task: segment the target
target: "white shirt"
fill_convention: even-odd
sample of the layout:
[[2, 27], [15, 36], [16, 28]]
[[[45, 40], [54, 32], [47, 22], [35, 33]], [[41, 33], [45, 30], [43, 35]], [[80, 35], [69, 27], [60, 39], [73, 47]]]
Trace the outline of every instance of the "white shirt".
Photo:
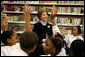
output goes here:
[[63, 47], [58, 55], [55, 56], [67, 56], [66, 53], [65, 49]]
[[47, 22], [40, 21], [43, 26], [44, 26], [48, 23]]
[[13, 47], [20, 48], [20, 43], [15, 43], [17, 44], [13, 45]]
[[53, 35], [58, 32], [59, 33], [61, 34], [59, 29], [57, 25], [53, 26], [52, 27]]
[[69, 35], [65, 35], [65, 39], [64, 39], [66, 42], [68, 47], [70, 48], [71, 43], [75, 40], [80, 39], [80, 40], [84, 40], [81, 36], [77, 36]]
[[1, 49], [1, 56], [6, 56], [8, 52], [8, 49], [12, 46], [2, 46]]
[[1, 31], [1, 35], [3, 32], [4, 31]]
[[27, 56], [29, 55], [22, 50], [23, 49], [17, 48], [13, 48], [9, 49], [11, 50], [7, 56]]
[[2, 47], [1, 50], [1, 56], [28, 56], [28, 54], [23, 51], [20, 47], [20, 44], [18, 43], [14, 45], [9, 47], [7, 46]]

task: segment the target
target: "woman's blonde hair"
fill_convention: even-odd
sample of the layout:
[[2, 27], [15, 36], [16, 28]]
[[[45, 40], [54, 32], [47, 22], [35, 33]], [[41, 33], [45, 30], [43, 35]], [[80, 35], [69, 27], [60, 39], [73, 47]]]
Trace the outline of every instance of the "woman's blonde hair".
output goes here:
[[48, 14], [48, 11], [45, 9], [41, 8], [40, 10], [39, 8], [38, 14], [39, 15], [37, 15], [39, 19], [40, 19], [40, 18], [44, 11], [45, 12]]

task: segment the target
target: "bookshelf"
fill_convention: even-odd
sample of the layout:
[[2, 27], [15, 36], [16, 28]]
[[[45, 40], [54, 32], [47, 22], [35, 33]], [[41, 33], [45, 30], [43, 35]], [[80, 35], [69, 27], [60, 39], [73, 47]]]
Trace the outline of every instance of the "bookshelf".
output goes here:
[[[9, 24], [26, 24], [25, 21], [19, 21], [21, 22], [17, 21], [8, 21]], [[65, 27], [71, 27], [76, 26], [78, 25], [66, 24], [56, 24], [59, 26], [65, 26], [63, 27], [67, 26]], [[38, 22], [31, 22], [33, 21], [29, 22], [33, 25], [34, 24]], [[53, 23], [48, 22], [51, 24]], [[83, 26], [81, 25], [80, 25], [81, 27]]]
[[[22, 12], [21, 7], [23, 10], [23, 7], [25, 4], [28, 5], [32, 6], [33, 10], [31, 13], [31, 15], [34, 17], [30, 20], [32, 21], [30, 22], [32, 26], [39, 21], [37, 17], [36, 18], [37, 12], [39, 9], [40, 8], [44, 8], [50, 11], [48, 12], [49, 16], [51, 13], [51, 9], [54, 4], [56, 7], [59, 7], [58, 13], [55, 15], [57, 16], [59, 20], [56, 21], [56, 22], [58, 25], [61, 31], [61, 28], [65, 27], [70, 31], [66, 32], [69, 33], [70, 32], [71, 34], [71, 30], [73, 26], [75, 26], [80, 25], [81, 27], [82, 28], [84, 24], [84, 1], [34, 1], [36, 2], [32, 1], [20, 1], [22, 2], [18, 1], [10, 1], [12, 2], [8, 1], [2, 1], [1, 4], [5, 6], [4, 7], [3, 13], [7, 14], [10, 18], [8, 22], [9, 24], [14, 25], [12, 24], [17, 25], [15, 24], [23, 25], [24, 24], [25, 26], [25, 20], [24, 22], [23, 16], [22, 17], [21, 21], [20, 19], [19, 21], [18, 18], [21, 19], [19, 18], [21, 17], [16, 17], [20, 15], [23, 15], [23, 14], [23, 11]], [[8, 8], [8, 4], [9, 5], [15, 8], [14, 10], [8, 10], [7, 6]], [[17, 31], [18, 35], [19, 34], [23, 33], [23, 31]], [[73, 24], [72, 22], [75, 21], [74, 23], [76, 24]], [[15, 17], [10, 17], [13, 15]], [[65, 20], [67, 21], [63, 21], [63, 19]], [[71, 18], [72, 20], [73, 21], [70, 20]], [[49, 23], [51, 24], [50, 21]]]
[[71, 7], [84, 7], [84, 4], [63, 4], [62, 2], [62, 4], [50, 3], [45, 4], [47, 3], [2, 3], [0, 4], [9, 5], [23, 5], [27, 4], [25, 5], [36, 6], [53, 6], [53, 5], [57, 6], [61, 6], [64, 7], [62, 6], [66, 7], [70, 6]]
[[[80, 14], [70, 13], [58, 13], [55, 15], [60, 16], [60, 15], [63, 16], [84, 16], [84, 14]], [[23, 12], [13, 11], [4, 11], [5, 14], [23, 14]], [[33, 12], [30, 13], [36, 15], [37, 15], [37, 11]], [[52, 12], [48, 12], [49, 16], [51, 13]]]

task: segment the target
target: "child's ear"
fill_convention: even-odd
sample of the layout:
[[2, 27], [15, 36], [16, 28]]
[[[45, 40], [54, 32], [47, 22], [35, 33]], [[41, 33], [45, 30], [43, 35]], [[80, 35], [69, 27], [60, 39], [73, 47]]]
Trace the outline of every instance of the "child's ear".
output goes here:
[[51, 51], [52, 53], [56, 53], [56, 50], [54, 46]]
[[7, 39], [7, 42], [10, 43], [11, 43], [11, 39]]

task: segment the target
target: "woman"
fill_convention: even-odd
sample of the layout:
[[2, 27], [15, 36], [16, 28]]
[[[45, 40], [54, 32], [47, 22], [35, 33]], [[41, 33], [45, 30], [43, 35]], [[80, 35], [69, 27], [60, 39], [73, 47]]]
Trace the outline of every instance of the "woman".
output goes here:
[[[47, 22], [48, 18], [48, 15], [47, 10], [43, 9], [39, 9], [38, 14], [38, 18], [40, 19], [40, 23], [39, 21], [38, 23], [34, 24], [34, 28], [33, 31], [37, 34], [39, 39], [38, 44], [43, 44], [41, 43], [45, 42], [46, 36], [47, 33], [49, 37], [49, 35], [53, 35], [52, 26], [52, 25]], [[57, 10], [54, 6], [52, 9], [52, 14], [50, 16], [51, 19], [54, 19], [55, 14], [57, 13]]]
[[[43, 48], [41, 44], [44, 42], [45, 42], [46, 34], [47, 33], [49, 35], [53, 35], [52, 26], [53, 24], [53, 26], [55, 26], [54, 17], [57, 12], [57, 10], [54, 6], [52, 9], [52, 14], [50, 16], [51, 19], [52, 25], [51, 25], [51, 24], [47, 23], [48, 15], [47, 14], [47, 10], [43, 9], [40, 9], [38, 12], [38, 17], [41, 21], [40, 22], [35, 24], [34, 27], [33, 31], [37, 34], [39, 39], [38, 42], [37, 49], [36, 47], [35, 51], [31, 54], [35, 56], [37, 55], [38, 56], [42, 54], [43, 54], [43, 49], [42, 51]], [[31, 7], [29, 5], [27, 9], [29, 10], [27, 12], [25, 8], [24, 13], [24, 18], [26, 23], [27, 31], [32, 31], [32, 29], [30, 23], [30, 19], [29, 21], [30, 17], [31, 13], [30, 15], [31, 11]], [[26, 8], [26, 5], [25, 6]]]

